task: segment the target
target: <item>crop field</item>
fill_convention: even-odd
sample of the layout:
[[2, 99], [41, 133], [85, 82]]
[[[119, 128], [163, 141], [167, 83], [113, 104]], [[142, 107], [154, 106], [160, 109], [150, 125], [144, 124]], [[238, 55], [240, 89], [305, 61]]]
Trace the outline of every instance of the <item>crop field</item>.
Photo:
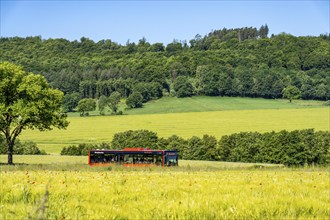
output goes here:
[[[252, 164], [191, 161], [180, 161], [180, 167], [174, 168], [150, 168], [134, 169], [121, 167], [108, 169], [104, 167], [90, 167], [84, 163], [85, 157], [39, 156], [43, 164], [8, 166], [0, 166], [1, 181], [0, 194], [0, 219], [24, 219], [28, 218], [53, 219], [327, 219], [330, 215], [330, 184], [328, 171], [323, 168], [310, 168], [292, 169], [284, 167], [263, 165], [259, 167]], [[18, 162], [27, 162], [29, 156], [15, 156]], [[51, 164], [45, 164], [45, 157], [54, 157], [47, 162], [52, 163], [57, 160], [57, 165]], [[29, 159], [38, 163], [37, 155]]]
[[25, 130], [19, 138], [22, 140], [30, 140], [36, 142], [41, 149], [45, 149], [47, 153], [57, 154], [61, 151], [62, 147], [72, 144], [110, 142], [115, 133], [130, 130], [146, 129], [156, 132], [159, 137], [167, 137], [175, 134], [184, 138], [189, 138], [195, 135], [200, 137], [204, 134], [214, 135], [217, 139], [221, 136], [244, 131], [255, 131], [262, 132], [277, 131], [285, 129], [290, 130], [313, 128], [316, 130], [329, 130], [329, 108], [303, 108], [299, 109], [277, 109], [255, 110], [240, 110], [220, 111], [200, 112], [180, 113], [158, 114], [125, 115], [119, 116], [111, 116], [69, 117], [70, 125], [66, 130], [55, 130], [44, 132]]

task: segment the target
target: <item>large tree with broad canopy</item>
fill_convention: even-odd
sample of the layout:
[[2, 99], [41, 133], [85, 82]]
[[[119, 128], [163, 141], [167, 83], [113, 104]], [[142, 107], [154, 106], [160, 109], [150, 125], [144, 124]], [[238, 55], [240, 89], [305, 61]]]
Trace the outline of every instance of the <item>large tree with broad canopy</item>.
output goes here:
[[63, 94], [61, 91], [51, 88], [46, 80], [43, 76], [25, 72], [21, 67], [8, 62], [2, 62], [0, 65], [0, 132], [4, 134], [6, 139], [6, 147], [8, 147], [8, 164], [13, 164], [13, 149], [16, 139], [24, 129], [37, 129], [41, 131], [50, 130], [54, 127], [61, 129], [63, 129], [67, 127], [69, 123], [66, 119], [66, 115], [62, 112], [62, 104]]

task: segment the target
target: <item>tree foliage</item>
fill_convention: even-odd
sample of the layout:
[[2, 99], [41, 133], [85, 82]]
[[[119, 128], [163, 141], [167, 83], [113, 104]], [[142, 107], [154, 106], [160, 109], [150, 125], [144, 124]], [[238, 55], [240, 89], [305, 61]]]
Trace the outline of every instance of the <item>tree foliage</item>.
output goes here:
[[125, 45], [121, 45], [110, 40], [102, 40], [95, 42], [83, 36], [79, 41], [69, 41], [65, 39], [49, 39], [45, 40], [40, 37], [15, 38], [0, 38], [0, 59], [22, 65], [28, 71], [43, 74], [54, 88], [58, 88], [66, 94], [79, 93], [81, 98], [92, 98], [97, 99], [103, 95], [108, 97], [115, 91], [119, 92], [123, 98], [127, 98], [134, 92], [139, 92], [143, 97], [144, 102], [161, 97], [164, 91], [169, 92], [178, 77], [183, 76], [188, 77], [190, 82], [197, 82], [193, 86], [193, 94], [229, 96], [241, 96], [271, 98], [282, 98], [282, 90], [290, 85], [297, 87], [301, 92], [301, 99], [307, 99], [330, 100], [330, 94], [330, 39], [328, 35], [320, 35], [319, 37], [305, 36], [296, 37], [286, 33], [268, 36], [269, 29], [266, 23], [259, 28], [249, 27], [215, 30], [203, 36], [199, 34], [188, 42], [175, 40], [167, 45], [161, 43], [149, 44], [146, 38], [141, 38], [138, 43], [129, 42]]
[[108, 99], [108, 105], [114, 114], [116, 114], [118, 109], [118, 105], [120, 102], [121, 94], [118, 92], [116, 91], [112, 93]]
[[89, 111], [94, 111], [96, 108], [96, 101], [94, 99], [90, 98], [87, 98], [80, 100], [78, 104], [77, 109], [80, 113], [81, 116], [87, 116], [89, 115]]
[[[232, 162], [265, 163], [284, 164], [288, 166], [321, 165], [326, 165], [330, 164], [330, 131], [315, 131], [312, 129], [301, 130], [272, 132], [263, 133], [255, 132], [243, 132], [222, 136], [219, 141], [213, 136], [205, 135], [201, 138], [196, 136], [186, 139], [173, 135], [167, 138], [159, 138], [155, 132], [144, 130], [126, 131], [115, 134], [110, 146], [102, 147], [105, 148], [119, 149], [128, 148], [144, 148], [157, 149], [178, 150], [180, 159], [191, 160], [225, 161]], [[87, 147], [77, 147], [75, 146], [63, 149], [66, 155], [86, 155]], [[85, 149], [85, 154], [81, 153], [81, 149]]]
[[126, 105], [130, 108], [141, 108], [143, 105], [143, 97], [140, 93], [136, 92], [133, 93], [128, 97], [126, 101]]
[[[36, 143], [31, 141], [22, 142], [18, 139], [16, 139], [15, 144], [13, 148], [13, 154], [18, 155], [44, 155], [47, 153], [43, 150], [41, 150], [38, 148]], [[8, 154], [8, 149], [5, 137], [4, 136], [0, 134], [0, 154]]]
[[102, 115], [106, 114], [104, 113], [105, 109], [107, 106], [108, 102], [108, 98], [105, 96], [103, 95], [99, 98], [98, 103], [98, 107], [101, 115]]
[[133, 148], [148, 148], [153, 149], [157, 148], [158, 137], [156, 133], [151, 131], [145, 130], [138, 130], [132, 131], [134, 130], [130, 130], [124, 132], [116, 133], [113, 138], [111, 144], [112, 147], [116, 149]]
[[74, 110], [77, 106], [80, 99], [80, 94], [77, 92], [73, 92], [75, 93], [69, 93], [64, 96], [63, 101], [63, 108], [64, 112], [73, 112]]
[[107, 143], [95, 144], [88, 144], [84, 143], [82, 144], [78, 144], [78, 146], [74, 145], [70, 145], [67, 147], [62, 148], [61, 153], [59, 154], [63, 155], [78, 156], [86, 156], [88, 155], [88, 151], [92, 149], [109, 149], [110, 147], [111, 146]]
[[3, 133], [6, 139], [6, 146], [8, 149], [8, 165], [13, 163], [12, 157], [15, 140], [25, 128], [33, 129], [37, 129], [41, 131], [50, 130], [54, 127], [61, 129], [67, 128], [68, 124], [66, 120], [66, 115], [62, 113], [62, 105], [63, 93], [58, 90], [50, 88], [46, 80], [43, 76], [25, 72], [22, 67], [6, 62], [0, 63], [0, 132]]
[[289, 100], [291, 102], [295, 99], [299, 99], [301, 97], [301, 93], [299, 89], [295, 86], [289, 85], [291, 86], [288, 86], [282, 90], [283, 96], [283, 98], [285, 98]]
[[183, 76], [178, 76], [180, 77], [177, 77], [174, 83], [174, 89], [178, 98], [181, 98], [188, 97], [192, 96], [194, 91], [193, 92], [193, 87], [191, 83], [189, 81], [187, 77]]

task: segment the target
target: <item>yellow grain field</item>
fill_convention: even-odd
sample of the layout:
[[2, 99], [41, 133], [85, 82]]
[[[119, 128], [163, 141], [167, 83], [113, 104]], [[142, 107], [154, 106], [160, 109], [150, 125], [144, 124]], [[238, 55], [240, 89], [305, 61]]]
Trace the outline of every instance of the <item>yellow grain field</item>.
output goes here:
[[329, 172], [320, 170], [292, 170], [285, 168], [271, 170], [247, 170], [190, 171], [189, 169], [176, 171], [172, 169], [143, 170], [132, 172], [125, 170], [95, 172], [91, 171], [81, 171], [31, 170], [1, 171], [0, 204], [0, 219], [26, 219], [30, 218], [51, 219], [328, 219], [330, 215], [330, 189]]

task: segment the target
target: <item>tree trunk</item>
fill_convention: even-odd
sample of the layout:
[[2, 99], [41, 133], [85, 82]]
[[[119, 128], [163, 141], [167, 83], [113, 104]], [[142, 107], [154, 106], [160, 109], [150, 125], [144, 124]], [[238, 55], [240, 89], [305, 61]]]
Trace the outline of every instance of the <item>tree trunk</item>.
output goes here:
[[13, 145], [15, 145], [11, 142], [9, 142], [8, 145], [8, 165], [13, 165]]

